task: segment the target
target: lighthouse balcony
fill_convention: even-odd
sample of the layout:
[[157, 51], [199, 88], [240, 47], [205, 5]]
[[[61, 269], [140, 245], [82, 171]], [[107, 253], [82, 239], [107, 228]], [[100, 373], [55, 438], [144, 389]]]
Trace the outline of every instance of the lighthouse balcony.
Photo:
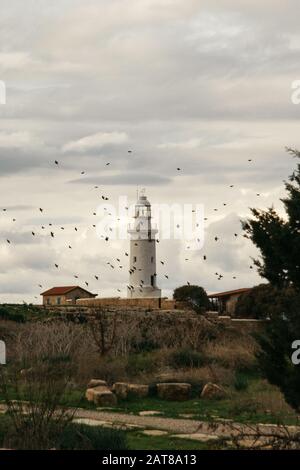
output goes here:
[[137, 239], [149, 239], [149, 236], [153, 237], [158, 233], [158, 229], [156, 224], [151, 224], [151, 227], [143, 226], [143, 227], [135, 225], [136, 224], [129, 224], [128, 227], [127, 232], [133, 237]]

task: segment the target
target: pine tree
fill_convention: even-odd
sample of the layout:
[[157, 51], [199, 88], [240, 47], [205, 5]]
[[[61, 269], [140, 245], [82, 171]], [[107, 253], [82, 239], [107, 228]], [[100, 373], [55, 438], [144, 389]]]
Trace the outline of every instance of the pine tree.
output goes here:
[[[293, 288], [297, 296], [285, 301], [285, 311], [273, 313], [264, 333], [258, 337], [261, 350], [258, 356], [260, 368], [269, 381], [280, 388], [289, 404], [296, 409], [300, 410], [300, 365], [293, 365], [291, 358], [293, 351], [292, 346], [293, 340], [300, 340], [300, 164], [298, 163], [296, 169], [285, 184], [288, 196], [282, 200], [286, 211], [286, 218], [281, 218], [272, 207], [267, 211], [252, 209], [252, 214], [254, 218], [243, 224], [247, 235], [260, 250], [261, 256], [255, 263], [261, 276], [265, 278], [276, 288], [281, 290], [289, 288]], [[300, 159], [300, 152], [292, 149], [286, 149], [295, 157]]]

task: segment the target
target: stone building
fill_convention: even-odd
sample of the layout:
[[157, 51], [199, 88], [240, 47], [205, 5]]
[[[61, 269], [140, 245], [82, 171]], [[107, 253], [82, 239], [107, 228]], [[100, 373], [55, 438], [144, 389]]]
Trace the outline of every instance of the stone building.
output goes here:
[[56, 305], [56, 306], [63, 305], [69, 305], [76, 304], [77, 299], [90, 298], [95, 298], [98, 294], [93, 294], [81, 287], [77, 286], [64, 286], [60, 287], [54, 287], [42, 293], [43, 299], [43, 305], [47, 306]]
[[212, 294], [208, 296], [211, 301], [213, 309], [219, 312], [219, 314], [234, 316], [235, 312], [235, 308], [238, 300], [241, 295], [250, 291], [252, 288], [242, 288], [238, 289], [219, 293]]
[[129, 282], [127, 288], [127, 297], [132, 299], [135, 298], [161, 298], [161, 291], [157, 286], [156, 259], [156, 241], [155, 237], [158, 231], [152, 224], [151, 215], [151, 205], [142, 191], [139, 197], [135, 207], [134, 223], [128, 227], [128, 232], [130, 235], [130, 255]]

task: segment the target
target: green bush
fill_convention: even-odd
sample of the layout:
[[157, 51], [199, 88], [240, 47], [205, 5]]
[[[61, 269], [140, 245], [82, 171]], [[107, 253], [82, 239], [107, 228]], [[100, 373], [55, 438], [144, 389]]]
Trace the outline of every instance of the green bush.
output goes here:
[[195, 285], [184, 285], [175, 289], [173, 294], [173, 298], [178, 301], [185, 301], [189, 303], [194, 306], [196, 310], [200, 312], [205, 313], [206, 310], [210, 308], [210, 302], [208, 296], [206, 292], [202, 287]]
[[[54, 448], [60, 450], [126, 450], [127, 446], [126, 433], [121, 430], [103, 428], [99, 426], [95, 427], [77, 423], [71, 423], [62, 429], [52, 422], [52, 428], [47, 440], [44, 442], [48, 442], [48, 448]], [[0, 416], [0, 447], [8, 446], [9, 448], [22, 449], [22, 434], [15, 435], [13, 429], [11, 418], [7, 414]], [[25, 426], [22, 432], [31, 431]], [[43, 448], [43, 446], [38, 448]]]
[[187, 349], [182, 349], [176, 351], [171, 354], [169, 361], [169, 365], [177, 369], [189, 367], [196, 368], [202, 367], [205, 363], [205, 359], [203, 354], [193, 350]]
[[147, 373], [151, 373], [155, 371], [156, 367], [155, 361], [153, 360], [153, 356], [150, 355], [152, 354], [143, 353], [145, 354], [142, 353], [138, 354], [129, 355], [127, 364], [126, 371], [129, 375], [130, 376], [137, 376], [140, 374]]
[[30, 304], [0, 304], [0, 320], [8, 320], [13, 321], [19, 323], [25, 323], [29, 319], [36, 317], [42, 316], [43, 312], [39, 307], [34, 306]]
[[246, 374], [240, 372], [236, 372], [234, 382], [234, 386], [235, 390], [240, 391], [246, 390], [247, 389], [249, 385], [249, 381], [247, 375], [244, 375]]
[[234, 401], [229, 407], [229, 413], [233, 418], [237, 416], [243, 415], [245, 416], [252, 417], [256, 415], [258, 413], [259, 409], [259, 404], [253, 400], [249, 399], [241, 399], [237, 401]]
[[11, 427], [11, 421], [8, 415], [3, 415], [1, 416], [0, 417], [0, 447], [4, 447], [4, 443], [7, 435]]
[[81, 424], [71, 423], [65, 430], [59, 440], [57, 448], [60, 450], [125, 450], [127, 449], [126, 433], [124, 431], [115, 429], [103, 428], [99, 426], [92, 426]]

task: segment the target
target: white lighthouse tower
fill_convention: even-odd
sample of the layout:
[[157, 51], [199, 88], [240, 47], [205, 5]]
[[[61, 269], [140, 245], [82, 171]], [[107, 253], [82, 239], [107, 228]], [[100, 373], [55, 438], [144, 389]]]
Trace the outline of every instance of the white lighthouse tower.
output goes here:
[[143, 190], [139, 196], [135, 209], [134, 223], [127, 229], [130, 236], [130, 262], [129, 273], [128, 298], [161, 298], [161, 290], [157, 287], [156, 260], [156, 243], [155, 236], [159, 230], [152, 227], [151, 220], [151, 206]]

